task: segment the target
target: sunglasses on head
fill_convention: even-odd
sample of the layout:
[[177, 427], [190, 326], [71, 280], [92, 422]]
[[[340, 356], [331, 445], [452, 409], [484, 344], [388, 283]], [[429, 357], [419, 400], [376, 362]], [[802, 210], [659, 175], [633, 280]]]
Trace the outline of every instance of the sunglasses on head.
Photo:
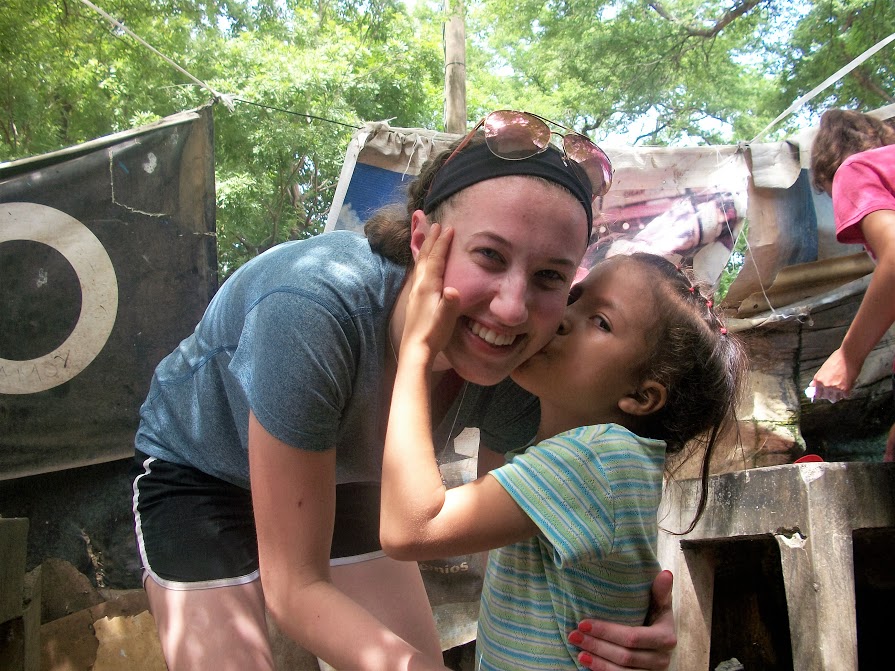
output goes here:
[[[498, 110], [490, 113], [476, 124], [445, 162], [449, 161], [468, 144], [480, 128], [484, 128], [486, 145], [495, 156], [507, 160], [521, 160], [533, 157], [547, 150], [553, 135], [558, 135], [562, 140], [562, 147], [565, 157], [583, 169], [591, 184], [593, 196], [598, 197], [607, 194], [612, 182], [613, 171], [609, 158], [597, 145], [586, 136], [570, 129], [563, 125], [532, 113], [509, 110]], [[564, 134], [550, 129], [550, 123], [569, 132]]]

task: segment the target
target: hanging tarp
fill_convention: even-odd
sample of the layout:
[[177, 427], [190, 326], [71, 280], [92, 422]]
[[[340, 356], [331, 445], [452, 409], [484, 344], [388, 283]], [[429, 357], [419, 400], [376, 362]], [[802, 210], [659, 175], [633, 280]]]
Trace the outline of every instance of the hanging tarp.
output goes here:
[[154, 367], [194, 326], [217, 287], [214, 205], [213, 137], [211, 107], [174, 115], [156, 123], [35, 158], [0, 165], [0, 480], [112, 460], [132, 455], [139, 406], [144, 399]]
[[[744, 223], [748, 219], [749, 257], [730, 289], [725, 305], [743, 317], [761, 311], [761, 301], [749, 301], [768, 292], [782, 269], [860, 253], [860, 246], [838, 244], [834, 238], [830, 199], [811, 188], [807, 168], [814, 128], [783, 142], [687, 148], [604, 147], [615, 168], [614, 184], [599, 204], [601, 215], [584, 263], [589, 266], [608, 255], [640, 249], [655, 252], [692, 266], [701, 279], [715, 286]], [[401, 189], [409, 183], [432, 153], [439, 151], [459, 136], [417, 129], [392, 128], [384, 122], [370, 123], [355, 134], [347, 153], [327, 227], [360, 230], [369, 214], [382, 204], [405, 200]], [[835, 262], [824, 269], [824, 288], [852, 281], [854, 266]], [[895, 106], [873, 112], [882, 118], [893, 115]]]
[[613, 186], [600, 205], [601, 216], [597, 226], [597, 235], [585, 257], [585, 265], [590, 268], [601, 258], [638, 251], [655, 253], [693, 268], [698, 278], [714, 287], [726, 265], [743, 224], [748, 204], [749, 167], [745, 150], [737, 146], [691, 148], [605, 148], [615, 168]]
[[[612, 190], [597, 204], [601, 212], [584, 264], [589, 267], [606, 256], [638, 250], [652, 251], [677, 261], [685, 260], [705, 282], [715, 284], [726, 264], [737, 236], [741, 229], [748, 204], [749, 168], [745, 149], [736, 145], [716, 148], [605, 148], [615, 170]], [[341, 229], [362, 230], [363, 223], [376, 208], [389, 202], [404, 202], [403, 188], [417, 175], [424, 161], [460, 136], [415, 129], [392, 128], [382, 122], [368, 124], [356, 133], [349, 147], [326, 230]]]
[[428, 158], [444, 149], [459, 136], [420, 129], [391, 128], [386, 122], [370, 122], [355, 133], [349, 145], [325, 230], [354, 230], [362, 233], [364, 223], [375, 210], [390, 203], [404, 203], [406, 199], [404, 190], [415, 177]]

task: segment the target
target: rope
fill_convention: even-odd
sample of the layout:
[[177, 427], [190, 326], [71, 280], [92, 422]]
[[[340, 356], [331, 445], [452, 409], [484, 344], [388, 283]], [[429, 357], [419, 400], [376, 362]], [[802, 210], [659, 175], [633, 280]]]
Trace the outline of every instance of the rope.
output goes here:
[[307, 119], [313, 119], [330, 123], [346, 127], [347, 128], [360, 129], [363, 127], [332, 120], [307, 113], [297, 112], [274, 106], [259, 103], [239, 98], [233, 97], [233, 101], [247, 104], [266, 109], [285, 113], [306, 118]]
[[779, 122], [797, 110], [829, 86], [856, 68], [887, 45], [895, 40], [895, 32], [879, 42], [829, 77], [816, 87], [798, 99], [753, 138], [749, 144], [757, 142], [761, 138], [773, 127]]
[[101, 15], [114, 26], [120, 29], [129, 35], [151, 51], [160, 57], [196, 84], [210, 92], [215, 100], [220, 100], [231, 113], [235, 108], [232, 96], [218, 92], [208, 84], [195, 77], [171, 59], [159, 51], [128, 28], [122, 23], [88, 0], [81, 0], [81, 2]]

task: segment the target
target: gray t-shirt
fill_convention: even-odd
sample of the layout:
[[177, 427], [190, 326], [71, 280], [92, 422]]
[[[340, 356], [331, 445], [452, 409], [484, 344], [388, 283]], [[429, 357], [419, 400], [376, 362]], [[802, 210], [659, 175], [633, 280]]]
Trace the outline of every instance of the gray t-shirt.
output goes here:
[[[373, 252], [363, 235], [337, 230], [310, 239], [280, 244], [239, 268], [220, 288], [193, 333], [157, 366], [141, 416], [135, 443], [138, 450], [160, 459], [191, 466], [242, 487], [249, 487], [247, 439], [249, 409], [269, 433], [291, 446], [311, 450], [337, 449], [337, 483], [379, 481], [387, 412], [384, 365], [391, 352], [387, 336], [389, 316], [405, 279], [406, 269]], [[537, 400], [509, 380], [492, 387], [467, 384], [434, 432], [435, 445], [442, 446], [466, 427], [479, 427], [482, 445], [501, 453], [527, 444], [535, 435], [539, 414]]]

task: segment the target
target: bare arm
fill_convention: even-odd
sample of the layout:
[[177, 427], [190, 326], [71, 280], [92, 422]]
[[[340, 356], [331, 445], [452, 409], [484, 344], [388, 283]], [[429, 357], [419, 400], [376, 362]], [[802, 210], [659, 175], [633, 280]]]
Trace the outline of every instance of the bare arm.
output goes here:
[[[329, 553], [334, 521], [335, 499], [335, 450], [315, 452], [294, 448], [276, 439], [250, 413], [249, 428], [249, 451], [252, 492], [257, 531], [262, 582], [268, 608], [282, 630], [301, 645], [337, 668], [389, 671], [446, 671], [440, 660], [430, 659], [393, 633], [371, 614], [333, 586], [329, 573]], [[346, 628], [350, 626], [350, 637], [346, 639]]]
[[671, 654], [677, 643], [671, 597], [673, 578], [669, 571], [662, 571], [652, 585], [650, 609], [644, 626], [634, 627], [597, 620], [583, 620], [577, 630], [569, 634], [569, 641], [581, 649], [578, 662], [592, 671], [621, 671], [625, 669], [640, 669], [654, 671], [664, 671], [670, 664]]
[[[398, 558], [425, 558], [473, 552], [505, 545], [535, 535], [537, 528], [488, 471], [503, 464], [503, 456], [480, 446], [478, 481], [446, 491], [436, 464], [431, 434], [430, 384], [429, 371], [435, 355], [443, 346], [453, 325], [452, 302], [456, 296], [442, 287], [443, 265], [451, 237], [434, 244], [439, 235], [433, 225], [433, 240], [427, 239], [418, 258], [402, 344], [385, 446], [380, 534], [383, 548]], [[676, 639], [670, 598], [671, 588], [670, 573], [662, 573], [654, 584], [650, 626], [631, 627], [589, 619], [580, 625], [576, 644], [583, 649], [581, 664], [593, 671], [631, 669], [666, 670]], [[435, 266], [429, 266], [429, 251]]]
[[815, 375], [813, 381], [817, 397], [836, 401], [849, 395], [868, 355], [895, 320], [895, 303], [892, 299], [892, 294], [895, 289], [895, 210], [880, 210], [868, 214], [861, 222], [862, 233], [877, 257], [877, 265], [858, 311], [839, 348], [831, 354]]
[[436, 355], [443, 347], [456, 321], [457, 292], [443, 287], [442, 276], [452, 234], [450, 230], [442, 231], [436, 223], [420, 251], [416, 265], [406, 317], [383, 457], [380, 539], [384, 550], [396, 559], [423, 559], [474, 552], [502, 546], [536, 534], [536, 526], [495, 479], [486, 476], [466, 485], [446, 490], [433, 452], [430, 399], [431, 389], [430, 369]]

